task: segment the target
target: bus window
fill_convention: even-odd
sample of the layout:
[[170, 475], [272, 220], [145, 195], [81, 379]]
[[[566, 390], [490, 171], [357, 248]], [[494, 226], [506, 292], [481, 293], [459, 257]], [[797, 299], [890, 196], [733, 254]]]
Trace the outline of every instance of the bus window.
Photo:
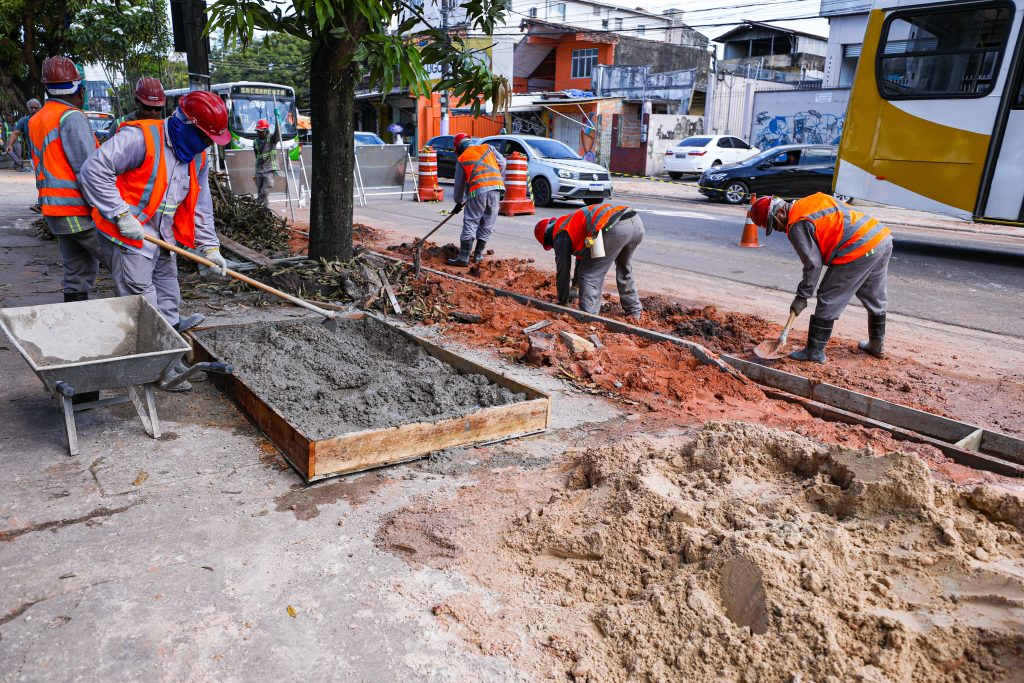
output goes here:
[[916, 10], [895, 14], [887, 20], [878, 57], [878, 88], [882, 97], [893, 100], [922, 98], [935, 99], [985, 96], [992, 90], [1013, 17], [1013, 4], [1000, 2], [963, 9]]

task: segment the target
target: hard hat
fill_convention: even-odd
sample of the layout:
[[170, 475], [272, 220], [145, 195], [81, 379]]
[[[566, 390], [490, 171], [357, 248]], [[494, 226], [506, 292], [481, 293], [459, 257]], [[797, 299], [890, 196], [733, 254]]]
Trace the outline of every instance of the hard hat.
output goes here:
[[470, 135], [463, 133], [459, 133], [454, 136], [453, 146], [457, 153], [461, 153], [465, 147], [468, 147], [472, 139]]
[[34, 106], [40, 109], [42, 105], [39, 100], [35, 98], [32, 98], [27, 101], [26, 106], [30, 107]]
[[269, 130], [270, 126], [269, 122], [265, 119], [259, 119], [255, 126], [256, 131], [263, 130]]
[[164, 90], [161, 83], [158, 79], [150, 77], [142, 77], [137, 82], [135, 89], [135, 95], [139, 102], [148, 107], [156, 108], [164, 106], [166, 100]]
[[537, 240], [544, 248], [546, 250], [551, 250], [554, 246], [546, 239], [547, 235], [548, 227], [554, 223], [554, 218], [543, 218], [535, 226], [534, 233]]
[[54, 95], [73, 95], [78, 91], [82, 79], [77, 68], [72, 60], [63, 56], [47, 57], [43, 63], [41, 73], [41, 80], [46, 86], [47, 91]]
[[772, 198], [768, 196], [764, 196], [755, 200], [749, 211], [750, 217], [753, 223], [760, 227], [766, 227], [767, 223], [769, 210]]
[[191, 91], [180, 98], [178, 107], [185, 116], [214, 142], [219, 145], [226, 145], [231, 139], [231, 134], [227, 127], [228, 121], [227, 109], [220, 97], [208, 91]]

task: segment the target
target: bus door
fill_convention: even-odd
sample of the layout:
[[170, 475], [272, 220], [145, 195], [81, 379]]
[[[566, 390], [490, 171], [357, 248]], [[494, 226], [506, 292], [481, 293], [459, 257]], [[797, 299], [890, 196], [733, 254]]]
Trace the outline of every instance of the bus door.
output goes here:
[[1024, 51], [1023, 40], [1019, 37], [1018, 55], [1016, 61], [1016, 74], [1008, 82], [1004, 97], [1005, 124], [992, 149], [993, 160], [990, 165], [989, 189], [980, 215], [987, 219], [1017, 222], [1024, 222]]

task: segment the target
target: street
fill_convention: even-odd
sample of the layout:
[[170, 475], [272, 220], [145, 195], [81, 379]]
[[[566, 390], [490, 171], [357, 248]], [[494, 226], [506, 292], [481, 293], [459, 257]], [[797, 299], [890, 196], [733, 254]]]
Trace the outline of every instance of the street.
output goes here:
[[[1024, 241], [1014, 238], [980, 237], [966, 233], [892, 225], [895, 247], [889, 274], [890, 312], [935, 322], [1024, 338], [1024, 319], [1006, 312], [1015, 310], [1024, 291]], [[760, 235], [761, 249], [738, 248], [744, 210], [698, 199], [667, 199], [619, 194], [612, 201], [631, 205], [641, 213], [647, 234], [634, 260], [641, 289], [685, 297], [693, 292], [681, 289], [678, 275], [696, 275], [793, 293], [801, 275], [800, 262], [783, 234]], [[423, 234], [444, 217], [439, 211], [452, 209], [451, 185], [442, 183], [446, 190], [446, 202], [433, 204], [368, 197], [366, 207], [356, 207], [356, 220], [413, 238]], [[490, 244], [498, 257], [536, 258], [541, 267], [554, 267], [533, 238], [533, 226], [542, 217], [563, 215], [581, 207], [580, 203], [557, 203], [551, 208], [538, 208], [536, 216], [500, 217]], [[431, 238], [436, 243], [457, 242], [462, 217], [454, 219]], [[605, 286], [614, 287], [612, 274]]]

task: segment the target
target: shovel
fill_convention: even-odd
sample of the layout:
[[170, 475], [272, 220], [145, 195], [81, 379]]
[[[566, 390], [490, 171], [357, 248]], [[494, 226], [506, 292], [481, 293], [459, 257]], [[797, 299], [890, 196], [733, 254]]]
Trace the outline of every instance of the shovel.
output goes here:
[[[323, 309], [309, 302], [291, 295], [232, 270], [228, 268], [226, 272], [228, 276], [301, 307], [314, 312], [324, 317], [323, 325], [332, 333], [337, 332], [337, 312]], [[146, 240], [196, 263], [219, 270], [218, 266], [209, 260], [184, 249], [171, 244], [161, 239], [145, 234], [144, 236]]]
[[421, 249], [423, 242], [438, 230], [457, 213], [453, 211], [429, 232], [424, 237], [417, 240], [414, 245], [414, 276], [417, 280], [420, 276], [421, 268]]
[[754, 354], [762, 359], [768, 360], [779, 359], [789, 354], [784, 348], [788, 340], [788, 335], [797, 315], [796, 313], [791, 311], [787, 322], [782, 332], [777, 340], [766, 340], [757, 345], [753, 350]]

